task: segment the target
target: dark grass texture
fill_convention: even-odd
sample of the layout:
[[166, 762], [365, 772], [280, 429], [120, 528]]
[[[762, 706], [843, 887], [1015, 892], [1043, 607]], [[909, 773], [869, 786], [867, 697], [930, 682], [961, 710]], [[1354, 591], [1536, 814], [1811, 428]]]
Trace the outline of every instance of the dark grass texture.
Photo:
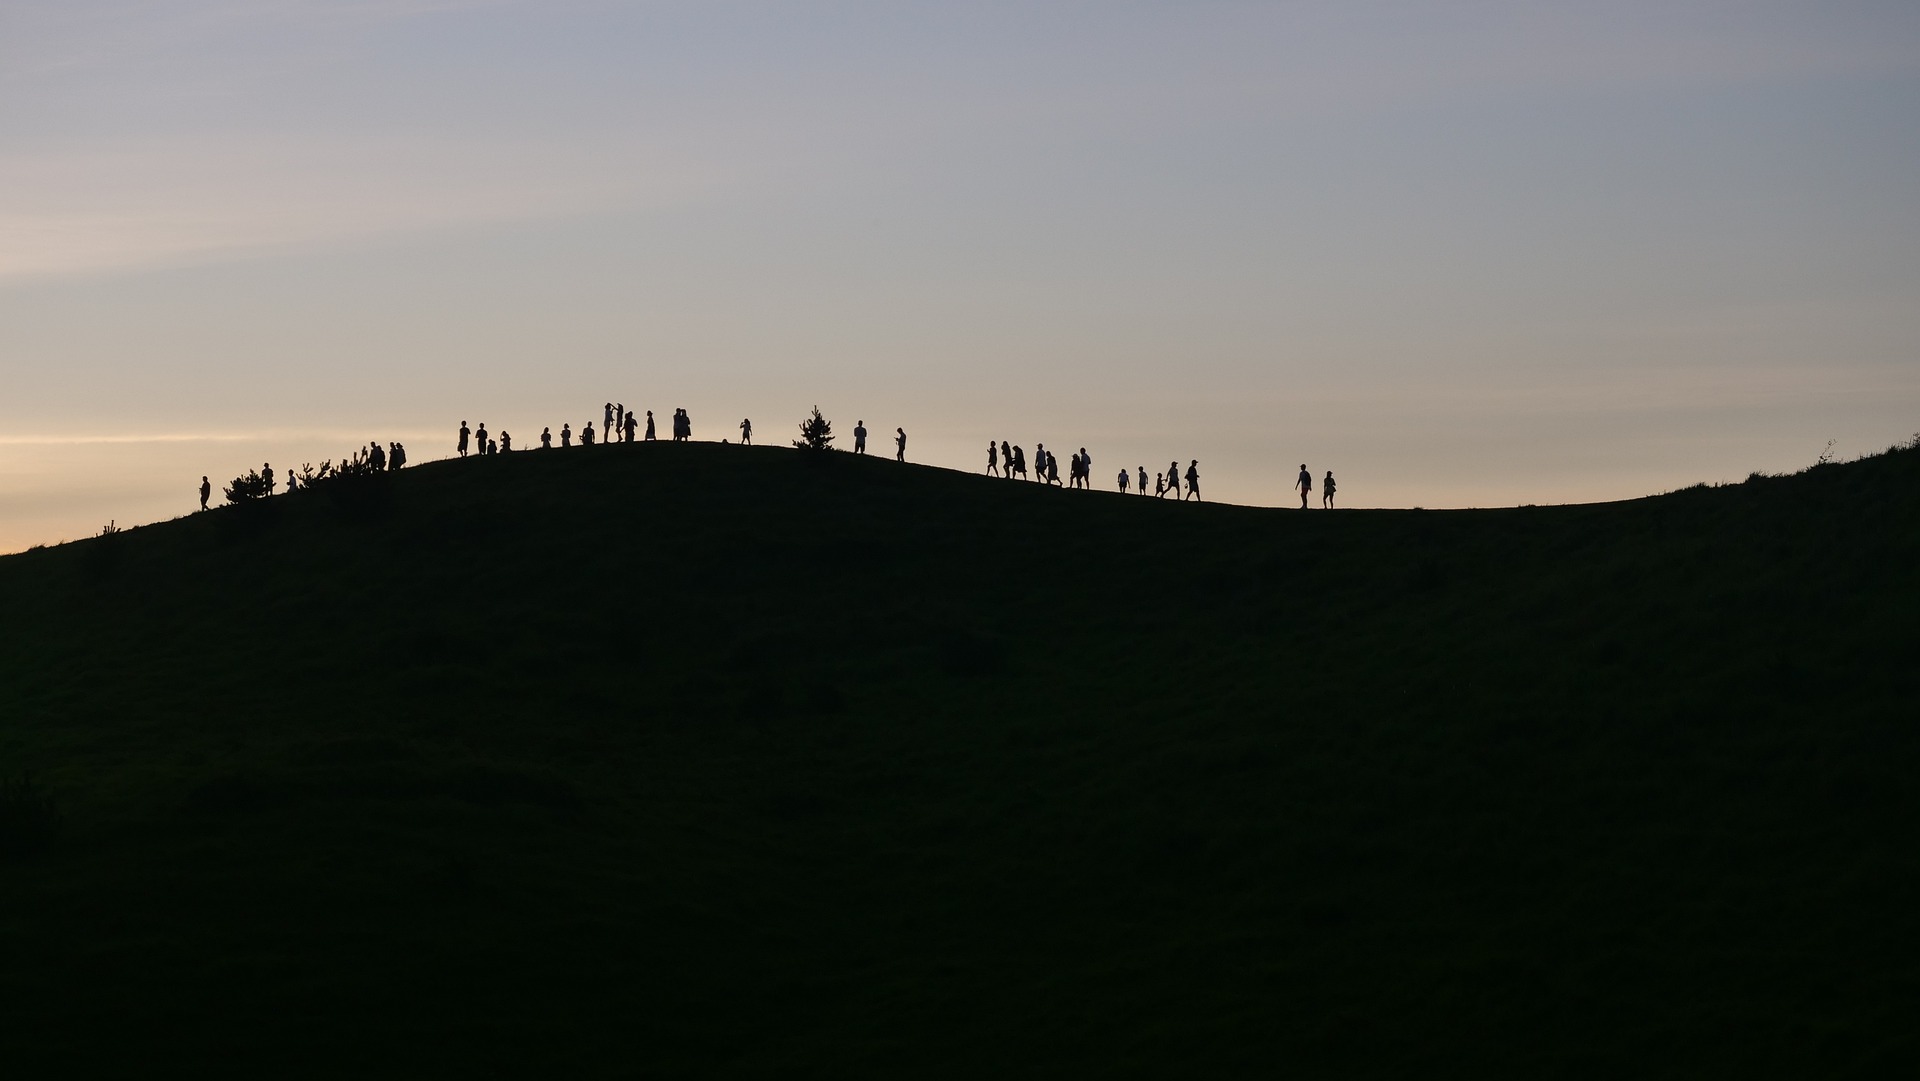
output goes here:
[[9, 1067], [90, 1072], [197, 1068], [266, 1075], [1376, 1076], [1879, 1075], [1915, 1064], [1920, 982], [1920, 680], [1914, 626], [1920, 583], [1920, 451], [1620, 504], [1460, 512], [1262, 510], [1055, 490], [846, 455], [656, 443], [446, 462], [0, 560], [0, 778], [31, 777], [35, 804], [0, 805], [0, 875], [0, 1005]]

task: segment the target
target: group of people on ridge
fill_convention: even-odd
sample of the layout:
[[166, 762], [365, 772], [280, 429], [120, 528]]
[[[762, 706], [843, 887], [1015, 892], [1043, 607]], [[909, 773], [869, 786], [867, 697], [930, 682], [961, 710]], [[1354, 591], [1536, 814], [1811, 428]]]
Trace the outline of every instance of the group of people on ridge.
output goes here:
[[[987, 458], [987, 474], [1011, 479], [1015, 477], [1028, 478], [1029, 472], [1024, 449], [1003, 440], [997, 443], [989, 440]], [[1155, 476], [1152, 493], [1158, 498], [1170, 493], [1182, 499], [1200, 499], [1198, 464], [1194, 459], [1185, 472], [1186, 489], [1183, 494], [1177, 461], [1170, 463], [1168, 470]], [[1060, 482], [1057, 457], [1038, 442], [1034, 454], [1034, 480], [1057, 486]], [[1091, 454], [1083, 447], [1070, 456], [1068, 487], [1090, 489]], [[1118, 491], [1125, 494], [1131, 486], [1131, 475], [1124, 467], [1117, 474]], [[1138, 471], [1139, 490], [1144, 495], [1149, 488], [1146, 469], [1142, 465]]]

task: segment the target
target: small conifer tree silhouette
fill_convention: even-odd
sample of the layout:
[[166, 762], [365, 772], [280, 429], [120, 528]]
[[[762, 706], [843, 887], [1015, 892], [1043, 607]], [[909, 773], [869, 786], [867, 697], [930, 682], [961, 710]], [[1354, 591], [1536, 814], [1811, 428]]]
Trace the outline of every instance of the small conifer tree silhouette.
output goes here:
[[797, 448], [821, 451], [830, 450], [833, 439], [830, 422], [824, 417], [817, 406], [812, 409], [811, 416], [800, 424], [801, 437], [792, 444]]

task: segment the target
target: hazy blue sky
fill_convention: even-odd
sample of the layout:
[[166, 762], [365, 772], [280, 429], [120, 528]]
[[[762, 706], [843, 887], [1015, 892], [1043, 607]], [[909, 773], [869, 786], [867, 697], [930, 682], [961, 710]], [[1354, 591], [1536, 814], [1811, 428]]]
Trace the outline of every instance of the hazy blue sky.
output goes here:
[[1920, 3], [686, 3], [243, 0], [0, 0], [0, 552], [185, 512], [200, 476], [330, 457], [372, 439], [408, 441], [416, 462], [446, 454], [462, 418], [532, 441], [542, 426], [598, 420], [601, 402], [691, 412], [704, 439], [753, 416], [763, 441], [781, 440], [816, 401], [840, 427], [908, 428], [917, 460], [977, 470], [988, 438], [1090, 450], [1103, 487], [1118, 468], [1199, 459], [1210, 497], [1281, 505], [1299, 462], [1338, 474], [1347, 504], [1457, 506], [1611, 499], [1810, 464], [1831, 438], [1844, 458], [1920, 430]]

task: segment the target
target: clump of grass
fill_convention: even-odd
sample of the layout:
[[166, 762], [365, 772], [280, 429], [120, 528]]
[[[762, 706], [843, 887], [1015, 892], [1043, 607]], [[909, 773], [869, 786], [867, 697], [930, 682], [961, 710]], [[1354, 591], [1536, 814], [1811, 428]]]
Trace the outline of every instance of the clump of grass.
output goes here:
[[14, 860], [43, 853], [52, 847], [65, 821], [53, 796], [43, 787], [37, 784], [29, 771], [18, 778], [0, 778], [0, 860]]

